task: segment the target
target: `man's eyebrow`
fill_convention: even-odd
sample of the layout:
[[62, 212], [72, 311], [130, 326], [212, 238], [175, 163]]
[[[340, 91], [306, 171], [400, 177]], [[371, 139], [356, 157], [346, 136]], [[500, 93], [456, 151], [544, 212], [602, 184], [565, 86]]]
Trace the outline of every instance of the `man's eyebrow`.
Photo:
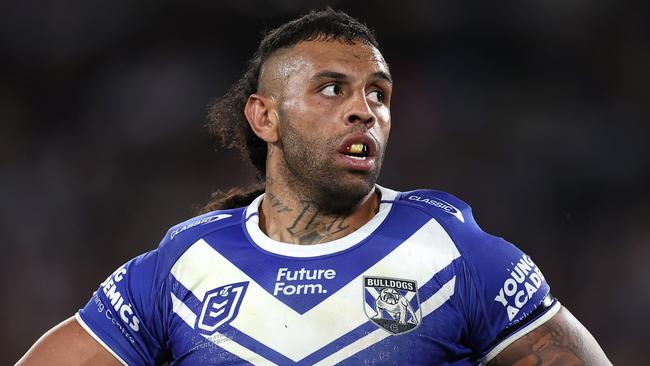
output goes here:
[[[327, 71], [322, 71], [314, 75], [311, 79], [316, 80], [325, 79], [344, 80], [349, 79], [347, 75], [339, 72], [326, 70]], [[374, 78], [382, 79], [392, 84], [393, 82], [392, 77], [388, 73], [381, 71], [376, 71], [378, 72], [373, 72], [370, 76]]]
[[373, 73], [372, 72], [371, 76], [377, 78], [386, 80], [388, 83], [393, 84], [393, 82], [392, 77], [387, 73], [382, 71], [378, 71]]
[[314, 75], [311, 79], [315, 80], [324, 79], [328, 79], [343, 80], [347, 79], [347, 75], [337, 72], [333, 71], [329, 71], [325, 70], [327, 71], [322, 71]]

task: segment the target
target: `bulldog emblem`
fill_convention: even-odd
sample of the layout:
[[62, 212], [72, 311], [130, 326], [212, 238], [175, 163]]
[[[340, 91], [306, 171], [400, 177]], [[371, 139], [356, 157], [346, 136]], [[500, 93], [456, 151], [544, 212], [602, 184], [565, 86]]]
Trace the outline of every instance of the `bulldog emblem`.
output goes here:
[[374, 323], [393, 334], [405, 333], [414, 329], [420, 324], [421, 319], [419, 299], [417, 291], [417, 285], [415, 281], [391, 278], [369, 277], [364, 277], [364, 307], [366, 314]]

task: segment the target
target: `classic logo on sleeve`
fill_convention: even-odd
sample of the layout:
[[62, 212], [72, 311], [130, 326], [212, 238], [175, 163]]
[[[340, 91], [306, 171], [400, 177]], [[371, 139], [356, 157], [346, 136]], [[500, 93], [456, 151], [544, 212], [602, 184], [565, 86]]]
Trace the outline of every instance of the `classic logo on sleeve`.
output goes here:
[[201, 314], [197, 321], [196, 327], [202, 334], [213, 335], [219, 327], [234, 320], [238, 313], [240, 306], [249, 282], [240, 282], [219, 287], [207, 292], [204, 298]]
[[420, 305], [417, 290], [417, 285], [415, 281], [400, 279], [376, 277], [364, 277], [364, 309], [368, 317], [377, 325], [393, 334], [398, 334], [408, 332], [419, 326], [421, 319]]
[[185, 225], [176, 228], [171, 232], [170, 236], [170, 240], [173, 240], [175, 236], [183, 232], [196, 226], [202, 225], [210, 223], [231, 217], [233, 215], [227, 214], [219, 214], [210, 216], [197, 220], [193, 221]]
[[453, 205], [441, 199], [437, 198], [431, 198], [433, 197], [426, 198], [415, 195], [408, 196], [408, 200], [420, 202], [428, 204], [456, 217], [460, 221], [464, 223], [465, 221], [464, 217], [461, 211]]

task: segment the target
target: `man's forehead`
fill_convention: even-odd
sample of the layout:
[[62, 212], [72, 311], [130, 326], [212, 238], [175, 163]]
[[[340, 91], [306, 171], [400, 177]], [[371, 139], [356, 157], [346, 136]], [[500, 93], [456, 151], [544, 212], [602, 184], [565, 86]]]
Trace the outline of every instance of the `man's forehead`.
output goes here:
[[304, 73], [315, 74], [324, 70], [330, 70], [345, 73], [363, 73], [362, 77], [382, 72], [389, 75], [388, 66], [379, 50], [373, 46], [360, 41], [350, 43], [336, 40], [316, 40], [301, 42], [292, 47], [279, 51], [266, 62], [262, 69], [262, 80], [270, 82], [287, 79], [298, 74], [308, 77], [312, 76]]
[[386, 63], [380, 51], [373, 46], [360, 41], [349, 42], [333, 40], [324, 40], [304, 41], [297, 44], [286, 52], [286, 57], [303, 58], [311, 59], [312, 62], [324, 63], [341, 61], [346, 62], [352, 61], [361, 63], [365, 62], [379, 66], [387, 69]]

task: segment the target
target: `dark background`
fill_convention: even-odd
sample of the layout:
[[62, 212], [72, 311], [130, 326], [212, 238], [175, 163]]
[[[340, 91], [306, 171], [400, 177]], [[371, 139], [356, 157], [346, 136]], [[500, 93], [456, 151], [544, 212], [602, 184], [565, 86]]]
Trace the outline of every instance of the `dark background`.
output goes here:
[[[542, 267], [555, 295], [590, 329], [616, 365], [644, 364], [649, 359], [650, 258], [649, 129], [650, 106], [650, 3], [594, 0], [483, 2], [330, 1], [375, 28], [396, 82], [393, 103], [393, 130], [380, 183], [393, 189], [438, 188], [452, 193], [471, 203], [482, 228], [516, 243]], [[134, 1], [24, 0], [0, 3], [0, 243], [1, 247], [0, 364], [14, 363], [42, 333], [83, 306], [101, 281], [123, 261], [155, 247], [167, 228], [193, 215], [213, 190], [251, 182], [254, 173], [231, 151], [217, 150], [203, 127], [207, 102], [220, 95], [238, 77], [262, 32], [312, 8], [324, 8], [325, 1]]]

